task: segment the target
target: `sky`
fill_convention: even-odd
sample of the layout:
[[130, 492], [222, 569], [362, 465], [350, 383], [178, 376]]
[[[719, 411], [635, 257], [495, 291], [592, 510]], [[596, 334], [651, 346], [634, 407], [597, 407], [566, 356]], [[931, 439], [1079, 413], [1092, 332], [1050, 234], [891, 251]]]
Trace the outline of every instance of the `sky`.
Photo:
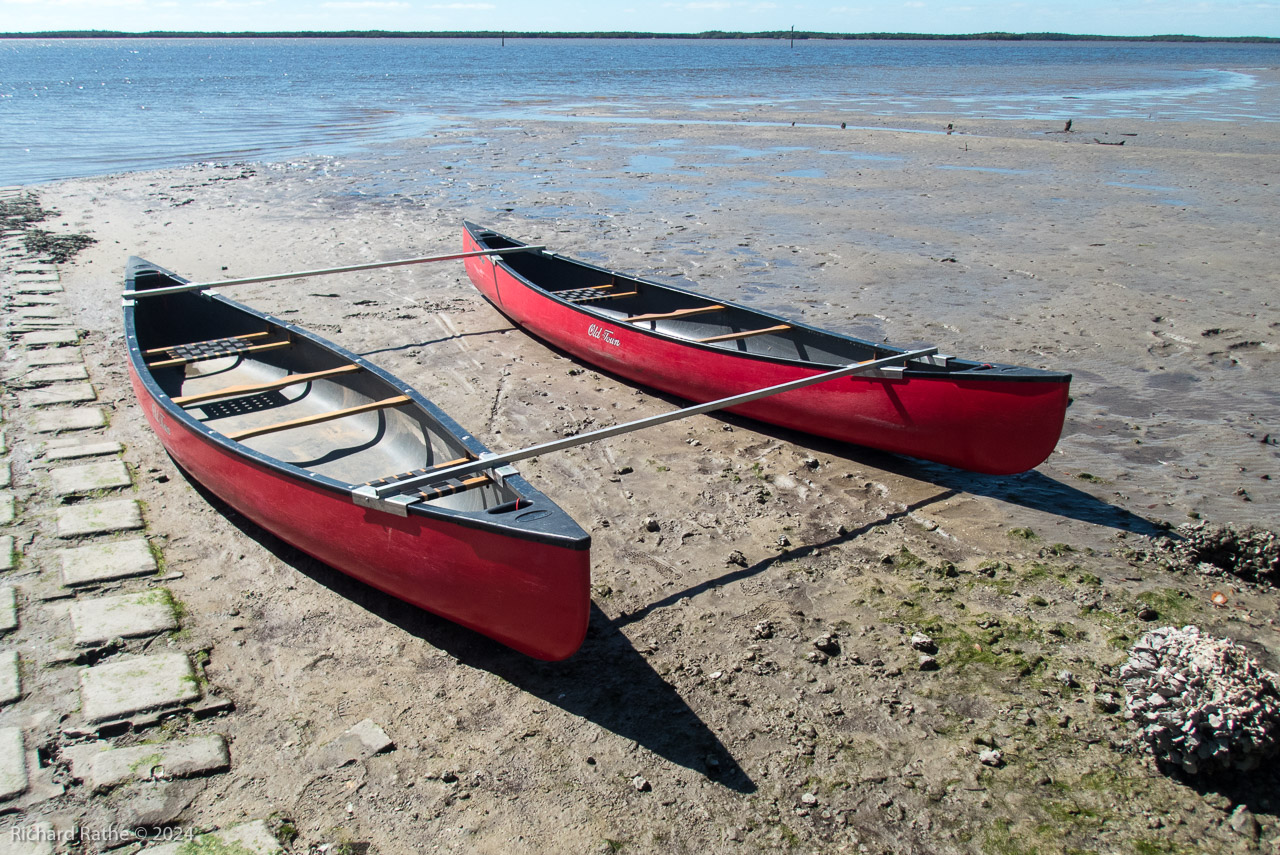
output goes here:
[[746, 32], [795, 29], [830, 32], [974, 33], [979, 32], [1055, 32], [1118, 35], [1185, 34], [1207, 36], [1280, 36], [1280, 0], [835, 0], [800, 2], [775, 0], [459, 0], [151, 0], [0, 0], [0, 32], [104, 29], [126, 31], [463, 30], [697, 32], [715, 30]]

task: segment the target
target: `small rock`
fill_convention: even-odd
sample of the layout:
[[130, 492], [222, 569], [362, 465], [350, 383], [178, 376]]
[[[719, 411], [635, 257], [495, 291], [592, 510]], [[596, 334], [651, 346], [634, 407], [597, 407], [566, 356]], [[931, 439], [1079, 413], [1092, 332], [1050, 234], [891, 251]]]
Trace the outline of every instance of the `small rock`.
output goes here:
[[1079, 684], [1076, 679], [1074, 673], [1068, 670], [1064, 670], [1059, 672], [1056, 676], [1057, 681], [1065, 687], [1070, 688], [1078, 688]]
[[791, 543], [789, 539], [786, 535], [780, 535], [777, 539], [777, 545], [784, 549], [790, 547]]
[[929, 654], [936, 653], [938, 649], [936, 643], [928, 636], [922, 633], [918, 632], [911, 636], [910, 643], [911, 647], [918, 651]]
[[818, 804], [818, 798], [815, 793], [806, 792], [800, 796], [801, 803], [807, 806], [811, 807]]
[[982, 751], [979, 755], [979, 760], [983, 765], [994, 768], [998, 768], [1004, 765], [1003, 755], [1001, 751], [993, 748]]
[[919, 670], [924, 671], [934, 671], [939, 670], [940, 666], [938, 660], [934, 657], [923, 653], [919, 658]]
[[645, 529], [650, 532], [659, 532], [661, 527], [657, 519], [651, 517], [645, 519], [644, 524]]
[[812, 650], [806, 657], [807, 660], [816, 664], [824, 664], [828, 662], [829, 658], [826, 654], [818, 650]]
[[1259, 839], [1261, 830], [1260, 825], [1252, 812], [1244, 805], [1239, 805], [1230, 816], [1227, 822], [1230, 828], [1247, 839], [1255, 842]]
[[614, 474], [619, 476], [631, 474], [635, 471], [632, 466], [623, 466], [616, 469], [615, 470]]
[[773, 637], [774, 629], [772, 622], [768, 621], [759, 621], [753, 628], [753, 637], [757, 639], [768, 639]]
[[1120, 710], [1120, 704], [1116, 696], [1111, 693], [1104, 693], [1095, 697], [1094, 702], [1094, 707], [1100, 712], [1108, 714], [1114, 714]]
[[840, 646], [836, 637], [833, 633], [824, 633], [813, 640], [812, 644], [818, 650], [829, 655], [837, 655], [840, 651]]
[[1158, 612], [1153, 608], [1144, 606], [1137, 613], [1137, 618], [1140, 620], [1149, 622], [1158, 619]]
[[633, 778], [632, 783], [633, 787], [639, 792], [647, 792], [651, 790], [651, 784], [643, 777], [638, 775]]
[[749, 564], [744, 554], [737, 550], [733, 550], [726, 559], [726, 563], [746, 568]]

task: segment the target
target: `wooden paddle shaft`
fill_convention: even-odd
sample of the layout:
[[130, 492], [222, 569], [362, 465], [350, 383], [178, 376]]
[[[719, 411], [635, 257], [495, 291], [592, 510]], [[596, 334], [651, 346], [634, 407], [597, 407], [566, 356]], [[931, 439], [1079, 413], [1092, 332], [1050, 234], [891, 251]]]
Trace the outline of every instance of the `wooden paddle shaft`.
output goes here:
[[180, 285], [137, 291], [123, 291], [122, 296], [126, 299], [165, 295], [203, 289], [319, 276], [441, 261], [464, 259], [473, 257], [543, 250], [545, 245], [523, 246], [483, 250], [444, 255], [412, 258], [381, 262], [376, 262], [307, 271], [302, 271], [200, 283], [185, 283]]
[[766, 397], [849, 376], [871, 372], [880, 368], [935, 354], [938, 349], [934, 346], [849, 365], [838, 369], [670, 412], [588, 432], [515, 451], [487, 456], [425, 475], [374, 488], [377, 498], [413, 487], [473, 474], [479, 471], [651, 427], [688, 417], [751, 402]]

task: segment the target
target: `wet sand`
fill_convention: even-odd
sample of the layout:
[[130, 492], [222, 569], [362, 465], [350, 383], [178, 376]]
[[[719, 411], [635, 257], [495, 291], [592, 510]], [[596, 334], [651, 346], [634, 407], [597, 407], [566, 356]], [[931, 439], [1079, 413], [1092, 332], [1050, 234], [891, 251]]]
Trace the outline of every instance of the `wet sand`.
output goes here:
[[[210, 725], [233, 738], [233, 770], [210, 780], [182, 819], [205, 827], [282, 812], [299, 827], [297, 850], [341, 839], [374, 842], [376, 851], [756, 851], [977, 851], [1008, 843], [1128, 850], [1144, 840], [1230, 849], [1229, 811], [1246, 803], [1274, 846], [1277, 804], [1264, 787], [1196, 787], [1160, 774], [1127, 743], [1127, 725], [1106, 700], [1141, 606], [1247, 643], [1269, 668], [1277, 668], [1276, 592], [1235, 583], [1228, 610], [1208, 603], [1217, 581], [1130, 563], [1124, 550], [1189, 519], [1275, 526], [1280, 400], [1272, 375], [1278, 359], [1275, 175], [1280, 174], [1280, 123], [1171, 123], [1134, 120], [955, 123], [923, 117], [781, 115], [764, 108], [630, 121], [587, 115], [564, 121], [462, 122], [431, 137], [359, 156], [275, 165], [220, 165], [66, 182], [34, 188], [64, 227], [99, 239], [61, 272], [94, 376], [147, 503], [147, 521], [197, 629], [184, 646], [211, 650], [207, 677], [236, 701], [237, 712]], [[702, 417], [526, 463], [518, 468], [592, 532], [596, 613], [585, 649], [566, 664], [538, 664], [348, 581], [243, 522], [178, 475], [139, 416], [126, 379], [117, 297], [124, 258], [134, 253], [198, 281], [447, 252], [458, 247], [464, 218], [570, 255], [872, 339], [937, 345], [946, 354], [1071, 371], [1073, 401], [1059, 449], [1036, 471], [1009, 478], [979, 476], [720, 417]], [[663, 411], [678, 404], [580, 366], [518, 331], [476, 293], [458, 262], [235, 288], [233, 296], [360, 352], [415, 386], [496, 451]], [[348, 768], [315, 767], [310, 752], [366, 716], [386, 727], [397, 749]], [[940, 672], [921, 672], [907, 638], [920, 630], [940, 641]], [[980, 765], [976, 754], [994, 740], [1008, 759], [1000, 769]], [[812, 655], [823, 632], [840, 638], [838, 655]]]

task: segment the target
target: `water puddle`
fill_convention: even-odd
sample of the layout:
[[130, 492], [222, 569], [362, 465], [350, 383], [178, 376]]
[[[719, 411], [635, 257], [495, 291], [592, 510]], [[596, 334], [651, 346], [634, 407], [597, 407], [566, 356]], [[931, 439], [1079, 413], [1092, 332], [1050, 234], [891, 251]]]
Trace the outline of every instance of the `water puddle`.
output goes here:
[[667, 173], [674, 170], [677, 162], [675, 158], [665, 156], [638, 154], [631, 157], [628, 164], [622, 172], [635, 173]]
[[940, 165], [935, 168], [946, 170], [967, 171], [1009, 175], [1025, 175], [1034, 174], [1033, 170], [1027, 170], [1008, 168], [992, 167], [970, 166], [944, 165]]

